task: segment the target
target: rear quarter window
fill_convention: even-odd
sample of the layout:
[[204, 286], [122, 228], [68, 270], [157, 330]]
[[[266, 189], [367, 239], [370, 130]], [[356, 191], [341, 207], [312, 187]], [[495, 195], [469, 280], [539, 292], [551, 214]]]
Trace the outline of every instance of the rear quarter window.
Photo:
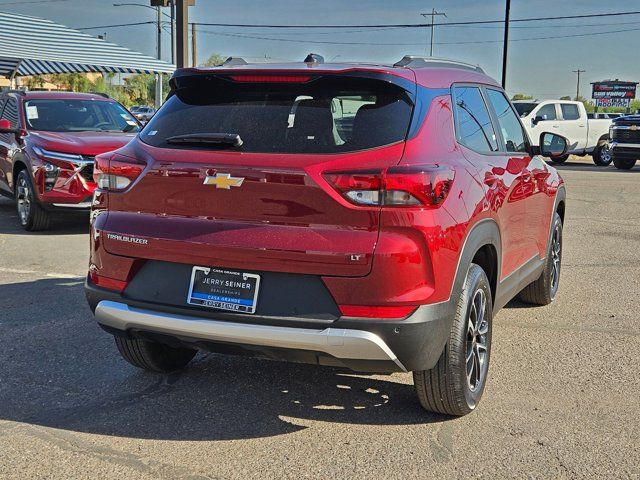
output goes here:
[[565, 120], [578, 120], [580, 117], [578, 106], [573, 104], [560, 104], [563, 118]]
[[493, 128], [490, 115], [479, 88], [475, 86], [460, 86], [454, 88], [455, 103], [456, 133], [459, 142], [463, 145], [479, 153], [489, 153], [498, 151], [498, 147], [496, 135]]
[[174, 92], [141, 133], [140, 137], [143, 142], [161, 148], [216, 148], [216, 145], [177, 145], [171, 142], [171, 137], [194, 134], [221, 133], [239, 135], [243, 142], [241, 151], [271, 153], [339, 153], [379, 147], [405, 140], [411, 119], [413, 105], [408, 94], [398, 86], [378, 80], [352, 77], [343, 78], [321, 77], [305, 83], [241, 83], [218, 77], [201, 75], [193, 78], [183, 87]]

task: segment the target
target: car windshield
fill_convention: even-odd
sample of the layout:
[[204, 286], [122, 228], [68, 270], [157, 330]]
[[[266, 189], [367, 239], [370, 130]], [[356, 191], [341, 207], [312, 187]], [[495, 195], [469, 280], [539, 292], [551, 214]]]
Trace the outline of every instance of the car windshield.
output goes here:
[[[237, 148], [247, 152], [276, 153], [338, 153], [378, 147], [404, 140], [408, 131], [413, 106], [406, 92], [398, 86], [378, 80], [354, 77], [340, 78], [322, 77], [303, 83], [235, 82], [210, 76], [197, 76], [190, 79], [170, 97], [141, 133], [141, 140], [153, 146], [164, 148]], [[216, 139], [238, 136], [242, 142], [228, 143]]]
[[524, 117], [528, 115], [534, 109], [535, 109], [538, 104], [537, 103], [529, 102], [517, 102], [513, 104], [516, 110], [521, 117]]
[[38, 99], [25, 101], [25, 116], [28, 129], [37, 131], [68, 132], [94, 131], [103, 132], [136, 132], [140, 130], [139, 122], [123, 107], [118, 103], [113, 101], [66, 99]]

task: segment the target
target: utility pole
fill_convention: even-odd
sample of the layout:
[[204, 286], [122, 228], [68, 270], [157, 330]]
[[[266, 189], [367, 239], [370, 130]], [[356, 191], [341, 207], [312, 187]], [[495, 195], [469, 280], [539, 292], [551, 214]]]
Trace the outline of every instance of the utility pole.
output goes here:
[[176, 4], [176, 64], [177, 68], [184, 68], [188, 67], [189, 60], [188, 57], [188, 26], [189, 22], [188, 17], [190, 0], [174, 0]]
[[503, 89], [506, 89], [507, 59], [508, 57], [508, 44], [509, 32], [510, 10], [510, 6], [511, 0], [506, 0], [505, 11], [504, 37], [503, 44], [503, 54], [502, 77], [502, 85]]
[[420, 13], [424, 17], [431, 16], [431, 23], [430, 46], [430, 56], [433, 57], [434, 38], [435, 22], [435, 16], [442, 16], [446, 18], [446, 13], [442, 12], [437, 12], [433, 7], [431, 13]]
[[[162, 39], [162, 17], [161, 6], [156, 6], [157, 14], [157, 58], [162, 61], [162, 49], [161, 45]], [[155, 79], [156, 84], [155, 87], [155, 106], [157, 110], [162, 104], [163, 90], [162, 85], [163, 81], [162, 74], [156, 72]]]
[[192, 67], [197, 67], [197, 41], [196, 24], [192, 22], [191, 27], [191, 44], [192, 62]]
[[171, 23], [171, 61], [174, 65], [176, 62], [176, 58], [175, 51], [176, 45], [175, 40], [176, 34], [175, 36], [176, 31], [175, 26], [175, 0], [169, 0], [170, 11]]
[[575, 99], [577, 102], [580, 96], [580, 77], [581, 73], [585, 73], [587, 71], [578, 69], [571, 72], [578, 74], [577, 75], [577, 80], [576, 97]]

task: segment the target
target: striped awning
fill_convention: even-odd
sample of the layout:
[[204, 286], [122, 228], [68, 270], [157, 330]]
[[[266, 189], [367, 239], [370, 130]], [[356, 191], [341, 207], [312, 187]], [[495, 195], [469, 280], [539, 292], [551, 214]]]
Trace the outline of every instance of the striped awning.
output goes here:
[[175, 69], [174, 65], [92, 36], [42, 18], [0, 12], [0, 75], [9, 76], [25, 76], [41, 74], [87, 72], [114, 73], [172, 73]]

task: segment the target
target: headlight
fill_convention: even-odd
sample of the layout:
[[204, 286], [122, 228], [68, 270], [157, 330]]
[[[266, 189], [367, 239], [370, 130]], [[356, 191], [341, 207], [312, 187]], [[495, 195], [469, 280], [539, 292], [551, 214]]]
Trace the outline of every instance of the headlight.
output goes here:
[[47, 159], [58, 160], [73, 163], [84, 162], [82, 155], [74, 154], [70, 154], [46, 150], [40, 147], [34, 146], [33, 149], [36, 154], [42, 158]]
[[58, 177], [60, 169], [59, 167], [51, 163], [45, 162], [44, 167], [45, 172], [44, 175], [45, 190], [50, 191], [54, 186]]

